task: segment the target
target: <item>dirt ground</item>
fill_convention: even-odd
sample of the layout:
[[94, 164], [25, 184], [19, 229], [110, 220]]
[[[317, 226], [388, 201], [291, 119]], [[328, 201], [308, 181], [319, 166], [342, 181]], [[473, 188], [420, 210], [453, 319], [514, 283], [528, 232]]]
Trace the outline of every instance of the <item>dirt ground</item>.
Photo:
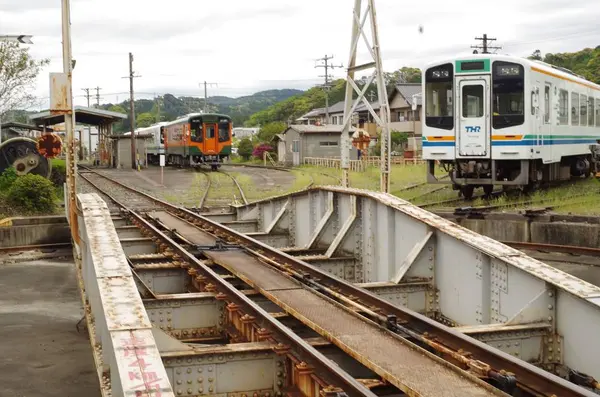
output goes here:
[[[164, 167], [163, 184], [161, 186], [161, 167], [152, 166], [139, 172], [128, 169], [112, 169], [102, 170], [105, 174], [131, 186], [141, 189], [147, 193], [163, 199], [172, 203], [191, 207], [197, 205], [206, 187], [206, 176], [202, 173], [187, 169], [180, 169], [169, 167]], [[256, 199], [282, 193], [290, 189], [294, 184], [296, 178], [293, 173], [275, 170], [224, 165], [221, 170], [234, 176], [240, 184], [249, 200]], [[231, 194], [233, 187], [223, 188], [223, 196], [228, 198]], [[220, 192], [213, 192], [212, 197]]]
[[86, 328], [78, 333], [75, 327], [82, 315], [81, 305], [72, 259], [31, 260], [8, 264], [5, 259], [0, 258], [0, 350], [0, 397], [58, 397], [101, 396]]

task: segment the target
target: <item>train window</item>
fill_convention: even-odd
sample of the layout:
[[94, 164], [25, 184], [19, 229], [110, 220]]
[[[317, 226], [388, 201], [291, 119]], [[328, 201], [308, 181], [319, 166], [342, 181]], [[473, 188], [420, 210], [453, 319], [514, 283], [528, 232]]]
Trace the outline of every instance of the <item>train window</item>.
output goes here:
[[568, 123], [568, 91], [563, 89], [561, 89], [559, 93], [559, 124], [562, 125], [567, 125]]
[[229, 140], [229, 130], [230, 124], [227, 122], [222, 122], [218, 124], [218, 132], [219, 142], [225, 142]]
[[453, 64], [445, 64], [429, 68], [425, 74], [426, 83], [425, 90], [425, 122], [428, 127], [450, 130], [454, 128], [453, 109]]
[[[493, 112], [492, 124], [494, 129], [500, 129], [520, 125], [524, 123], [524, 103], [525, 99], [524, 80], [524, 70], [523, 66], [519, 64], [501, 61], [495, 61], [493, 67], [493, 83], [492, 94], [493, 102], [492, 106]], [[535, 113], [535, 109], [532, 104], [531, 112], [533, 116]], [[533, 92], [530, 97], [534, 98], [535, 94]]]
[[483, 117], [484, 109], [484, 87], [481, 85], [466, 85], [462, 87], [462, 99], [463, 103], [462, 110], [462, 116], [465, 118], [476, 118]]
[[206, 139], [214, 139], [215, 135], [215, 129], [214, 125], [211, 124], [206, 126]]
[[201, 120], [192, 120], [190, 123], [191, 134], [190, 138], [192, 142], [202, 142], [203, 140], [203, 128]]
[[581, 95], [580, 98], [580, 114], [581, 116], [580, 121], [580, 125], [583, 126], [587, 126], [587, 96], [585, 95]]
[[596, 127], [600, 127], [600, 98], [596, 98], [596, 105], [595, 109], [596, 117]]
[[588, 99], [588, 125], [593, 127], [594, 125], [594, 98], [590, 96]]
[[577, 126], [575, 125], [579, 125], [579, 94], [572, 92], [571, 95], [571, 124]]
[[550, 104], [550, 86], [546, 85], [545, 87], [544, 96], [544, 123], [549, 125], [550, 121], [550, 113], [551, 109]]
[[163, 127], [162, 126], [159, 130], [159, 136], [160, 144], [164, 144], [164, 139], [165, 141], [164, 137], [165, 131]]

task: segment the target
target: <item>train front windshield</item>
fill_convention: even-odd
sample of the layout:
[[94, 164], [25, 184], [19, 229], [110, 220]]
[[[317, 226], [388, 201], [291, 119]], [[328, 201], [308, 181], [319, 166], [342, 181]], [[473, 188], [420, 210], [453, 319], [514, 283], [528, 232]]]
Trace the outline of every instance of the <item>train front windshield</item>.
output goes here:
[[427, 127], [445, 129], [450, 130], [454, 128], [453, 109], [453, 69], [452, 64], [445, 64], [428, 69], [425, 76], [426, 80], [425, 89], [426, 100], [425, 119]]
[[492, 91], [493, 101], [493, 128], [500, 129], [520, 125], [524, 123], [524, 69], [522, 65], [507, 62], [497, 61], [493, 65], [493, 87]]
[[203, 140], [203, 129], [202, 120], [200, 119], [194, 119], [190, 121], [190, 130], [191, 141], [196, 142], [202, 142]]
[[218, 129], [218, 136], [219, 142], [225, 142], [229, 140], [230, 138], [230, 133], [231, 121], [227, 119], [221, 119], [219, 120]]

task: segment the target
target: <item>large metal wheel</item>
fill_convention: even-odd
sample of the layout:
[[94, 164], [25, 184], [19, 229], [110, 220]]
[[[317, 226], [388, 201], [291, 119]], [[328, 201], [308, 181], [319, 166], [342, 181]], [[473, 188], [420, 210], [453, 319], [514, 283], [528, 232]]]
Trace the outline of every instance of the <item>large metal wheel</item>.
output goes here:
[[49, 160], [39, 154], [36, 148], [36, 142], [32, 139], [19, 137], [7, 140], [0, 145], [0, 173], [10, 167], [15, 168], [17, 175], [25, 175], [30, 173], [42, 176], [45, 178], [49, 178], [51, 174], [51, 164]]

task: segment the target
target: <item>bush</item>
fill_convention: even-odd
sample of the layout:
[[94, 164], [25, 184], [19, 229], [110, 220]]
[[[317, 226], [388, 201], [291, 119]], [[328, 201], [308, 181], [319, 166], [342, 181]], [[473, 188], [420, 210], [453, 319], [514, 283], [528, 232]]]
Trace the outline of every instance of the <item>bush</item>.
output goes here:
[[50, 180], [58, 187], [62, 187], [66, 180], [66, 161], [58, 159], [52, 159], [52, 171], [50, 176]]
[[1, 175], [0, 173], [0, 194], [6, 194], [17, 178], [16, 170], [12, 167], [8, 167]]
[[252, 153], [253, 156], [257, 158], [262, 159], [263, 157], [263, 153], [266, 152], [271, 152], [273, 151], [273, 147], [267, 144], [263, 143], [255, 147]]
[[245, 138], [240, 141], [238, 148], [238, 154], [246, 160], [248, 160], [252, 154], [253, 148], [252, 143], [249, 138]]
[[56, 196], [54, 186], [51, 181], [41, 176], [32, 174], [27, 174], [16, 179], [8, 191], [7, 200], [10, 205], [20, 208], [29, 212], [44, 213], [49, 213], [55, 211], [55, 204]]

